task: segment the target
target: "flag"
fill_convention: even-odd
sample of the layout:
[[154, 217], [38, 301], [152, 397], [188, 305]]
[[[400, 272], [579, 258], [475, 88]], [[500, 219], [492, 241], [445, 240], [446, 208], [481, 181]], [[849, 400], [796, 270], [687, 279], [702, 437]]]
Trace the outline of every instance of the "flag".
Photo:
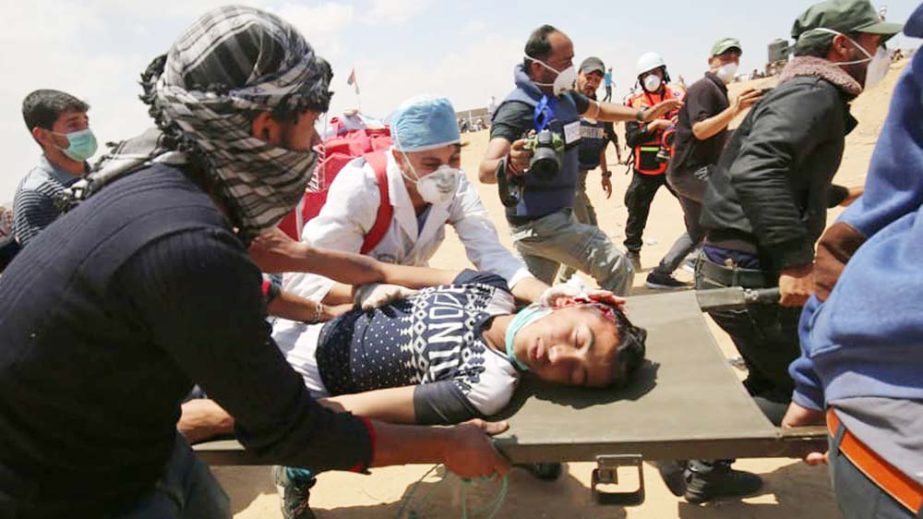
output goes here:
[[355, 68], [353, 68], [347, 80], [347, 85], [353, 86], [355, 91], [356, 95], [359, 95], [359, 86], [357, 81]]

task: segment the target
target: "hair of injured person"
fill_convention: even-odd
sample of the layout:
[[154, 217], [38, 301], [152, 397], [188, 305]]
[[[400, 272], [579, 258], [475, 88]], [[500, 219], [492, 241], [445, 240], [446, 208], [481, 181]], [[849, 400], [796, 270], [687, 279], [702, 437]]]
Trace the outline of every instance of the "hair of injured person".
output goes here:
[[620, 310], [605, 304], [578, 301], [552, 309], [533, 305], [522, 310], [514, 319], [507, 334], [507, 342], [512, 334], [512, 347], [507, 343], [507, 354], [516, 365], [542, 380], [557, 384], [590, 387], [622, 387], [629, 383], [644, 360], [645, 352], [646, 330], [633, 325]]

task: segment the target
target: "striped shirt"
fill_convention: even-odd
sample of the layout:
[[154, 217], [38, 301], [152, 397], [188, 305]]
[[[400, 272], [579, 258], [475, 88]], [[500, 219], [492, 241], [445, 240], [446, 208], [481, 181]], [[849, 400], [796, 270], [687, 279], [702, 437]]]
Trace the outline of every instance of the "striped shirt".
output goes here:
[[54, 201], [57, 196], [77, 181], [78, 177], [56, 167], [48, 161], [46, 156], [42, 155], [38, 165], [19, 183], [14, 201], [14, 212], [13, 233], [19, 243], [24, 246], [61, 215], [61, 211], [56, 208]]

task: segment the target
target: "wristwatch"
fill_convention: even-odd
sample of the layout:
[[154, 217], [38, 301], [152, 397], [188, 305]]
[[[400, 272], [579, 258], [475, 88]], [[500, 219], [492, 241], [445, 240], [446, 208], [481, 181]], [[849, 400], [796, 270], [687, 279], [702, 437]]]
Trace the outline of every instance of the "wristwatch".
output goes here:
[[640, 109], [636, 112], [635, 117], [636, 120], [640, 122], [644, 122], [644, 114], [647, 110], [648, 108], [646, 107], [641, 109]]
[[611, 177], [612, 176], [612, 172], [609, 170], [607, 170], [602, 172], [602, 178], [607, 179]]

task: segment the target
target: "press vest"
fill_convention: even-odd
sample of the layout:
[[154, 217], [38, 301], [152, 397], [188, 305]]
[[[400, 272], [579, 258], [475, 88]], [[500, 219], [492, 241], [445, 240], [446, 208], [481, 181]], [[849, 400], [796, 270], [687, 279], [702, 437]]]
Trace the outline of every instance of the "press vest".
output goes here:
[[[579, 158], [580, 138], [579, 125], [580, 117], [574, 101], [568, 92], [561, 96], [548, 98], [550, 109], [547, 113], [550, 117], [547, 122], [547, 128], [563, 137], [573, 134], [570, 142], [565, 138], [566, 146], [559, 174], [548, 180], [542, 180], [533, 175], [525, 174], [525, 186], [522, 197], [517, 205], [506, 209], [507, 218], [511, 223], [520, 224], [526, 221], [537, 219], [557, 211], [572, 207], [579, 170]], [[521, 64], [516, 66], [514, 73], [516, 87], [505, 99], [498, 110], [498, 113], [506, 103], [515, 102], [523, 103], [535, 110], [546, 95], [528, 78]], [[524, 133], [537, 128], [531, 126], [522, 129]]]
[[599, 167], [600, 163], [600, 154], [605, 150], [609, 140], [606, 135], [604, 122], [592, 122], [586, 119], [581, 119], [580, 130], [581, 139], [579, 147], [579, 170], [586, 171]]
[[[634, 161], [633, 168], [640, 173], [650, 175], [658, 175], [666, 172], [668, 165], [668, 161], [661, 161], [656, 158], [662, 146], [663, 131], [657, 131], [648, 139], [633, 148]], [[653, 106], [665, 100], [672, 99], [682, 99], [686, 93], [680, 89], [675, 89], [665, 85], [662, 93], [650, 93], [643, 90], [630, 98], [627, 103], [630, 108], [641, 109]]]

